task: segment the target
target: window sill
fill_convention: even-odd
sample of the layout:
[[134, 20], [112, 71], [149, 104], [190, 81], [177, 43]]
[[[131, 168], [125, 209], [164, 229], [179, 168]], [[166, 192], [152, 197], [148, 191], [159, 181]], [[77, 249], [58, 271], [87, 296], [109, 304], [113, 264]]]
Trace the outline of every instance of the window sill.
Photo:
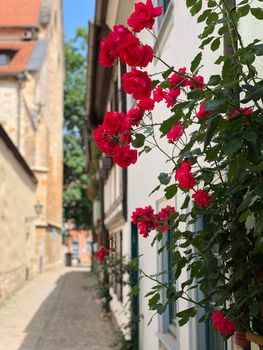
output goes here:
[[156, 334], [159, 339], [159, 340], [164, 347], [168, 350], [175, 350], [176, 345], [177, 343], [176, 338], [169, 333], [158, 333], [160, 332], [156, 333]]

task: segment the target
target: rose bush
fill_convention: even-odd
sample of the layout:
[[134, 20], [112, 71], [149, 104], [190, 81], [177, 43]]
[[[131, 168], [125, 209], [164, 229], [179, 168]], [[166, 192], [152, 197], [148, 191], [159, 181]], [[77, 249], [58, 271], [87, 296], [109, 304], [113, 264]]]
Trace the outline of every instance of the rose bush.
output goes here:
[[[230, 9], [226, 0], [185, 0], [193, 16], [198, 14], [197, 22], [204, 23], [203, 31], [200, 35], [200, 49], [188, 70], [184, 67], [177, 69], [159, 58], [167, 70], [163, 72], [153, 81], [147, 72], [134, 67], [146, 67], [152, 59], [152, 49], [138, 42], [134, 34], [144, 29], [152, 29], [155, 18], [161, 14], [161, 8], [153, 7], [152, 0], [147, 0], [146, 4], [141, 2], [135, 5], [135, 10], [127, 21], [133, 32], [123, 26], [115, 26], [113, 31], [101, 42], [100, 63], [107, 67], [112, 65], [119, 59], [132, 67], [122, 78], [124, 91], [139, 102], [125, 114], [118, 113], [106, 114], [103, 124], [94, 133], [94, 138], [100, 149], [108, 155], [112, 155], [114, 162], [125, 168], [137, 161], [137, 150], [130, 147], [141, 148], [141, 152], [149, 152], [154, 147], [160, 149], [156, 130], [177, 148], [177, 152], [163, 152], [172, 166], [170, 174], [160, 173], [158, 191], [162, 185], [167, 199], [173, 198], [178, 190], [183, 191], [186, 197], [181, 208], [167, 208], [156, 214], [151, 206], [135, 209], [132, 216], [132, 222], [138, 225], [139, 233], [146, 238], [151, 235], [154, 240], [161, 240], [167, 229], [173, 232], [171, 244], [160, 249], [160, 255], [166, 249], [170, 250], [172, 265], [172, 280], [165, 284], [153, 276], [148, 276], [141, 270], [141, 274], [155, 281], [156, 285], [150, 293], [149, 307], [161, 314], [168, 305], [182, 298], [194, 304], [190, 309], [177, 312], [180, 326], [196, 315], [196, 307], [203, 308], [202, 322], [212, 318], [213, 324], [226, 338], [236, 330], [249, 330], [263, 335], [263, 321], [261, 315], [263, 296], [262, 282], [256, 278], [258, 272], [263, 270], [263, 124], [262, 107], [263, 83], [254, 63], [257, 57], [263, 55], [263, 46], [259, 39], [245, 45], [238, 30], [240, 19], [250, 14], [257, 20], [263, 20], [263, 10], [247, 0], [243, 0], [235, 9]], [[200, 73], [202, 58], [202, 50], [209, 44], [212, 51], [218, 50], [224, 39], [230, 42], [231, 53], [219, 55], [215, 63], [221, 67], [221, 73], [210, 77], [206, 83]], [[165, 102], [172, 115], [162, 122], [155, 122], [153, 111], [155, 104]], [[189, 278], [182, 283], [179, 290], [174, 289], [175, 282], [181, 275], [184, 268], [189, 272]], [[204, 296], [200, 301], [189, 298], [188, 290], [198, 287]], [[188, 227], [197, 223], [202, 217], [205, 225], [194, 233]], [[162, 289], [166, 289], [167, 303], [161, 306], [158, 296]], [[130, 53], [134, 50], [145, 55], [145, 60]]]

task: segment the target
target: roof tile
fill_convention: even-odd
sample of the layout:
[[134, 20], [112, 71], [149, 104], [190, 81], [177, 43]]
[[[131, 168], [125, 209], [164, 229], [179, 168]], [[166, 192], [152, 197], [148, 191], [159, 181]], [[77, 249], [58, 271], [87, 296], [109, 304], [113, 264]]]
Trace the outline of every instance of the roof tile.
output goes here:
[[0, 0], [0, 27], [37, 27], [39, 23], [40, 12], [41, 6], [41, 0]]

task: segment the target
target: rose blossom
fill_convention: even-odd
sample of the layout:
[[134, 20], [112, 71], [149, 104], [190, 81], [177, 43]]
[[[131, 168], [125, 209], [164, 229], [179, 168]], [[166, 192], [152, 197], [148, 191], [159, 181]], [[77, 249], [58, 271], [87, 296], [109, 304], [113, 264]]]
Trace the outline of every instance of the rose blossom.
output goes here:
[[136, 163], [137, 159], [137, 150], [132, 150], [129, 145], [124, 145], [115, 150], [115, 152], [113, 156], [113, 161], [118, 165], [123, 168], [127, 168], [129, 165], [134, 164]]
[[191, 163], [188, 159], [188, 161], [182, 161], [179, 168], [176, 171], [176, 175], [175, 177], [178, 181], [181, 187], [187, 190], [191, 189], [195, 186], [196, 182], [192, 173], [191, 172]]
[[214, 314], [210, 317], [213, 321], [212, 326], [217, 329], [218, 329], [220, 333], [224, 333], [227, 335], [232, 335], [236, 329], [236, 327], [234, 323], [223, 315], [222, 312], [216, 309], [213, 310]]
[[213, 112], [213, 110], [204, 110], [205, 105], [206, 107], [207, 102], [205, 102], [201, 104], [198, 111], [196, 115], [197, 118], [200, 119], [208, 116], [212, 114]]
[[208, 207], [212, 199], [212, 196], [206, 191], [199, 189], [192, 196], [192, 198], [194, 198], [198, 206]]
[[152, 98], [148, 97], [146, 98], [144, 98], [138, 101], [137, 106], [138, 107], [143, 111], [150, 111], [154, 109], [154, 100]]
[[133, 223], [138, 225], [138, 229], [140, 234], [145, 238], [148, 237], [150, 231], [155, 229], [156, 227], [156, 216], [152, 207], [153, 206], [147, 206], [144, 208], [136, 208], [132, 214], [131, 219]]
[[109, 32], [111, 33], [107, 37], [102, 40], [100, 44], [99, 63], [104, 66], [107, 67], [112, 67], [118, 54], [118, 47], [120, 43], [127, 35], [131, 33], [128, 28], [127, 28], [122, 25], [115, 25], [113, 28], [113, 32]]
[[109, 250], [107, 248], [103, 247], [104, 248], [99, 249], [97, 253], [97, 257], [96, 255], [97, 261], [98, 259], [101, 263], [105, 261], [106, 256], [109, 254]]
[[147, 72], [137, 70], [137, 69], [132, 68], [131, 72], [124, 73], [122, 78], [123, 80], [123, 87], [125, 92], [132, 95], [134, 99], [138, 100], [143, 98], [150, 97], [151, 93], [151, 85], [152, 81], [149, 76]]
[[103, 125], [106, 131], [111, 135], [115, 135], [115, 134], [124, 132], [128, 130], [129, 130], [129, 126], [125, 117], [124, 113], [118, 112], [106, 112], [103, 123]]
[[180, 121], [174, 125], [174, 126], [166, 135], [167, 138], [173, 142], [179, 141], [177, 140], [183, 135], [184, 129]]
[[152, 29], [154, 22], [154, 18], [161, 15], [162, 11], [162, 7], [158, 6], [159, 7], [153, 7], [152, 0], [147, 0], [145, 4], [141, 2], [135, 4], [135, 10], [131, 15], [127, 21], [128, 25], [132, 28], [134, 32], [139, 32], [143, 29], [145, 28]]
[[243, 108], [242, 107], [238, 108], [235, 112], [236, 113], [231, 114], [229, 117], [229, 119], [231, 119], [235, 118], [240, 115], [243, 116], [247, 117], [251, 115], [253, 113], [253, 109], [251, 108]]
[[196, 76], [192, 79], [194, 80], [188, 80], [188, 84], [187, 84], [190, 88], [191, 89], [196, 89], [203, 90], [205, 86], [204, 81], [204, 80], [203, 76], [202, 76], [198, 75], [200, 76]]
[[138, 66], [142, 68], [147, 66], [149, 62], [152, 62], [153, 56], [153, 52], [152, 48], [148, 45], [141, 45], [139, 39], [132, 34], [131, 33], [127, 35], [126, 35], [125, 39], [121, 41], [121, 42], [117, 50], [119, 58], [122, 63], [126, 63], [130, 66], [133, 67]]
[[160, 212], [157, 214], [156, 215], [156, 227], [158, 231], [162, 233], [168, 230], [169, 228], [169, 222], [171, 214], [175, 213], [175, 208], [169, 205], [164, 208], [162, 208]]
[[165, 92], [159, 84], [153, 91], [153, 98], [154, 102], [158, 102], [158, 103], [164, 99], [166, 94]]
[[143, 111], [136, 107], [134, 108], [132, 108], [127, 112], [126, 117], [129, 124], [133, 126], [138, 126], [139, 124], [139, 122], [142, 118], [144, 113], [143, 112]]
[[180, 94], [180, 89], [178, 88], [174, 88], [176, 89], [169, 89], [169, 91], [170, 92], [166, 93], [165, 97], [165, 101], [167, 105], [168, 109], [170, 107], [172, 107], [176, 104], [177, 100], [177, 98]]
[[99, 149], [104, 153], [108, 155], [112, 154], [118, 147], [118, 145], [116, 141], [113, 137], [108, 134], [103, 125], [99, 125], [97, 129], [94, 130], [93, 135], [95, 141], [98, 146]]
[[[188, 85], [189, 81], [184, 75], [181, 75], [177, 73], [175, 73], [169, 78], [168, 79], [169, 83], [172, 88], [180, 86], [184, 87]], [[178, 69], [178, 72], [184, 74], [186, 71], [186, 67], [185, 67]]]

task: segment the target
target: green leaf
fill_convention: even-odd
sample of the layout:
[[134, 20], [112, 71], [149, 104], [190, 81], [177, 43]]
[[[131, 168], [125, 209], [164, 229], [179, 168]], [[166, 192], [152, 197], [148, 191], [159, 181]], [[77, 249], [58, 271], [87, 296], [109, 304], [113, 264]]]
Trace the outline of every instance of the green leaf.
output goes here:
[[198, 16], [197, 23], [200, 23], [206, 20], [207, 16], [211, 13], [212, 10], [210, 9], [205, 10], [199, 17]]
[[217, 5], [217, 3], [215, 1], [211, 0], [209, 0], [207, 4], [207, 6], [210, 8], [218, 6]]
[[219, 84], [221, 80], [221, 79], [220, 75], [212, 75], [212, 77], [211, 75], [207, 84], [208, 85], [214, 86]]
[[224, 152], [228, 154], [230, 154], [234, 153], [240, 149], [242, 145], [242, 139], [240, 138], [235, 138], [237, 139], [233, 139], [226, 143], [224, 147]]
[[166, 305], [158, 304], [157, 305], [156, 310], [158, 314], [163, 314], [164, 313], [166, 309]]
[[163, 73], [162, 72], [162, 77], [165, 79], [167, 79], [170, 74], [174, 71], [174, 67], [170, 67], [170, 68]]
[[160, 173], [160, 176], [159, 174], [158, 178], [161, 184], [166, 185], [168, 185], [171, 179], [171, 175], [170, 177], [167, 173]]
[[253, 52], [258, 56], [262, 56], [263, 54], [263, 44], [258, 44], [260, 45], [254, 45], [252, 48]]
[[152, 80], [151, 89], [151, 90], [155, 89], [155, 87], [161, 82], [158, 80]]
[[211, 44], [211, 46], [210, 46], [212, 51], [215, 51], [219, 48], [220, 44], [220, 38], [216, 38]]
[[204, 105], [204, 110], [211, 110], [215, 111], [218, 108], [225, 104], [225, 100], [223, 98], [219, 98], [217, 99], [212, 100], [208, 102], [207, 102], [205, 106]]
[[263, 18], [263, 9], [259, 7], [255, 7], [257, 8], [251, 8], [250, 10], [253, 16], [260, 20], [262, 20]]
[[132, 295], [135, 296], [139, 295], [140, 290], [139, 286], [135, 285], [137, 286], [134, 286], [131, 290]]
[[191, 7], [195, 4], [197, 0], [186, 0], [186, 3], [187, 7]]
[[188, 205], [190, 200], [190, 196], [188, 195], [187, 195], [181, 207], [179, 208], [182, 210], [188, 208]]
[[247, 5], [241, 6], [243, 7], [239, 7], [238, 6], [237, 11], [240, 17], [244, 17], [245, 16], [249, 13], [250, 7], [250, 6], [246, 4]]
[[183, 117], [179, 114], [175, 115], [174, 115], [168, 119], [164, 121], [160, 127], [160, 131], [165, 135], [172, 129], [172, 127]]
[[193, 61], [191, 63], [191, 68], [190, 68], [192, 73], [194, 73], [194, 72], [200, 64], [200, 63], [202, 59], [202, 52], [199, 52], [195, 57]]
[[193, 6], [190, 11], [191, 15], [193, 16], [197, 14], [199, 11], [200, 13], [200, 11], [202, 7], [202, 0], [198, 0]]
[[210, 24], [214, 23], [215, 25], [218, 21], [218, 14], [216, 12], [212, 12], [208, 17], [206, 21], [206, 24], [210, 25]]
[[194, 317], [196, 314], [196, 309], [194, 307], [178, 312], [177, 314], [176, 312], [176, 316], [181, 318], [188, 317], [189, 320], [190, 317]]
[[248, 141], [253, 142], [254, 142], [258, 139], [256, 138], [258, 137], [256, 132], [252, 131], [247, 131], [249, 132], [244, 133], [243, 138]]
[[154, 308], [160, 299], [160, 295], [159, 293], [155, 293], [153, 297], [149, 299], [148, 304], [150, 308], [150, 309]]
[[145, 136], [142, 134], [137, 134], [136, 133], [135, 138], [132, 143], [133, 147], [138, 148], [142, 147], [144, 144], [145, 140]]
[[249, 314], [251, 317], [255, 317], [259, 315], [261, 311], [261, 305], [258, 301], [254, 300], [254, 302], [253, 300], [250, 306], [249, 313]]
[[150, 196], [155, 192], [159, 190], [160, 189], [160, 185], [157, 186], [153, 189], [149, 195]]
[[165, 188], [165, 197], [168, 199], [170, 199], [174, 197], [177, 192], [177, 188], [178, 188], [176, 184], [172, 184], [174, 185], [171, 185]]

